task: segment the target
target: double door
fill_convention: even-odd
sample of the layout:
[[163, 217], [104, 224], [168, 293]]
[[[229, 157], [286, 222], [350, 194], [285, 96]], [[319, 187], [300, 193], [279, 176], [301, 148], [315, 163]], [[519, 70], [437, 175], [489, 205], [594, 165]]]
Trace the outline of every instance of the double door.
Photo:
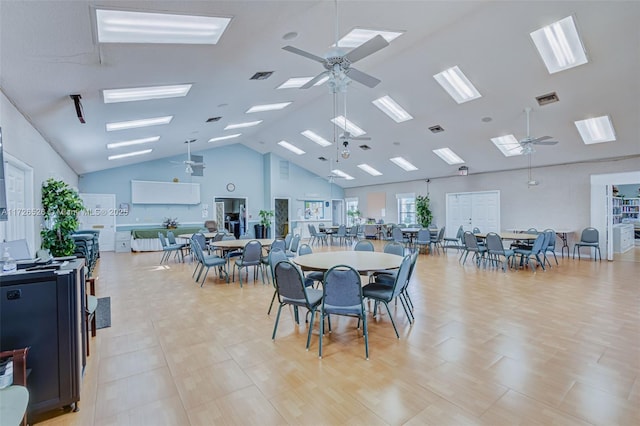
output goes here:
[[489, 191], [458, 193], [448, 193], [446, 197], [446, 236], [455, 237], [459, 226], [463, 226], [464, 231], [471, 231], [477, 227], [484, 233], [491, 232], [500, 232], [500, 191]]

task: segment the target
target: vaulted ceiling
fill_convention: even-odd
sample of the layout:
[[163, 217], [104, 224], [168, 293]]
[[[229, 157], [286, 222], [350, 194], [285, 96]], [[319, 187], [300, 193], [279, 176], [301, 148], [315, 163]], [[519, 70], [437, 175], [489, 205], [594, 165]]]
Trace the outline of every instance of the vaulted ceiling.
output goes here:
[[[490, 139], [512, 133], [518, 140], [526, 136], [525, 108], [531, 107], [531, 136], [551, 135], [558, 145], [537, 147], [530, 159], [537, 166], [640, 155], [640, 2], [440, 1], [337, 1], [339, 37], [356, 28], [399, 31], [403, 34], [382, 49], [358, 62], [356, 68], [381, 80], [373, 89], [353, 81], [346, 90], [347, 117], [367, 132], [369, 151], [357, 147], [363, 142], [351, 141], [349, 160], [338, 155], [342, 143], [334, 141], [334, 96], [326, 84], [308, 89], [275, 89], [290, 77], [312, 77], [323, 71], [322, 64], [281, 49], [288, 44], [323, 57], [336, 39], [336, 5], [335, 1], [73, 1], [0, 1], [0, 84], [3, 91], [78, 174], [176, 155], [186, 155], [185, 139], [197, 139], [191, 146], [193, 152], [239, 142], [261, 153], [273, 152], [317, 174], [325, 175], [337, 167], [356, 178], [336, 182], [345, 187], [455, 175], [460, 164], [449, 165], [433, 153], [434, 149], [449, 147], [464, 160], [470, 174], [527, 167], [527, 155], [504, 156]], [[96, 8], [228, 17], [232, 20], [216, 45], [98, 43], [96, 32]], [[586, 64], [550, 75], [529, 34], [568, 16], [573, 16], [589, 60]], [[105, 104], [101, 90], [186, 83], [193, 84], [187, 97]], [[459, 105], [432, 76], [457, 65], [483, 96]], [[586, 145], [573, 122], [608, 114], [616, 132], [616, 141]], [[106, 150], [107, 143], [159, 135], [148, 155], [108, 161], [108, 156], [128, 149]], [[169, 115], [174, 116], [170, 124], [107, 133], [105, 123]], [[371, 103], [387, 94], [408, 111], [414, 119], [397, 124]], [[212, 143], [208, 140], [234, 132], [223, 130], [228, 124], [263, 119], [262, 124], [241, 130], [238, 138]], [[246, 114], [251, 105], [293, 102], [283, 110]], [[324, 148], [301, 135], [307, 128], [335, 143]], [[388, 160], [401, 155], [419, 168], [408, 173]], [[70, 94], [80, 94], [86, 124], [79, 123]], [[540, 107], [535, 97], [555, 91], [560, 101]], [[284, 139], [306, 152], [296, 156], [277, 144]], [[356, 166], [366, 163], [383, 173], [372, 177]], [[274, 72], [268, 79], [250, 81], [250, 77], [260, 71]], [[338, 93], [337, 114], [344, 113], [344, 93]], [[433, 134], [428, 128], [438, 125], [445, 131]], [[222, 117], [218, 122], [206, 122], [210, 117]]]

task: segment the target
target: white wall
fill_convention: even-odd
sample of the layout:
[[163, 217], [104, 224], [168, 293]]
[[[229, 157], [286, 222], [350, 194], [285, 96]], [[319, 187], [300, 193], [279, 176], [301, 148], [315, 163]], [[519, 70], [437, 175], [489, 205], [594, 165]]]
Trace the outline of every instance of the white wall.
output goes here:
[[[385, 222], [392, 223], [397, 222], [397, 207], [395, 194], [413, 192], [417, 195], [425, 195], [429, 193], [435, 223], [441, 226], [446, 224], [446, 193], [494, 190], [499, 190], [501, 194], [501, 229], [535, 227], [539, 229], [549, 228], [579, 231], [591, 225], [591, 188], [590, 175], [638, 170], [639, 158], [630, 159], [617, 161], [608, 161], [536, 168], [531, 173], [541, 183], [537, 186], [527, 187], [527, 169], [483, 174], [432, 179], [428, 185], [424, 180], [345, 189], [345, 197], [358, 197], [360, 209], [364, 217], [379, 217], [379, 213], [370, 215], [367, 209], [367, 192], [386, 192], [386, 213]], [[580, 236], [574, 233], [571, 241]]]

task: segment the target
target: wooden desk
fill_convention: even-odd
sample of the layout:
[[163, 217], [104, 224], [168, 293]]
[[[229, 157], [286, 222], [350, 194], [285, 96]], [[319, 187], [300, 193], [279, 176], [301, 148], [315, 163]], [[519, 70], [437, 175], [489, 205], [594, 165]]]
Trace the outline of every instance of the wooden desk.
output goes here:
[[294, 263], [298, 264], [303, 270], [320, 271], [324, 272], [336, 265], [347, 265], [352, 267], [362, 274], [370, 272], [399, 268], [404, 257], [391, 254], [379, 252], [339, 251], [315, 253], [299, 256], [292, 259]]

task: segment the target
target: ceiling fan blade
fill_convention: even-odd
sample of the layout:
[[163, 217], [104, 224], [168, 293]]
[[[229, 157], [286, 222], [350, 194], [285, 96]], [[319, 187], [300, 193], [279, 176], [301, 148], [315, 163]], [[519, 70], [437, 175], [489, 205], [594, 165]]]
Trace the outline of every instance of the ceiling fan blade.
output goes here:
[[551, 139], [553, 138], [550, 136], [541, 136], [543, 137], [533, 138], [532, 141], [536, 142], [534, 141], [539, 141]]
[[382, 81], [370, 75], [358, 70], [354, 68], [350, 68], [346, 70], [347, 76], [352, 79], [370, 88], [377, 86], [380, 82]]
[[389, 44], [381, 35], [376, 35], [376, 36], [359, 46], [349, 52], [344, 56], [350, 61], [348, 62], [354, 63], [368, 56], [389, 45]]
[[361, 141], [367, 141], [371, 140], [371, 137], [367, 136], [358, 136], [357, 137], [353, 137], [349, 138], [352, 140]]
[[303, 89], [307, 89], [313, 86], [319, 81], [327, 76], [329, 73], [328, 71], [324, 71], [311, 80], [299, 88]]
[[292, 46], [286, 46], [282, 48], [282, 49], [290, 52], [296, 54], [306, 57], [313, 60], [324, 64], [326, 62], [325, 58], [320, 57]]
[[549, 141], [545, 140], [543, 141], [537, 140], [535, 140], [531, 142], [532, 144], [541, 145], [555, 145], [559, 142], [557, 141]]

